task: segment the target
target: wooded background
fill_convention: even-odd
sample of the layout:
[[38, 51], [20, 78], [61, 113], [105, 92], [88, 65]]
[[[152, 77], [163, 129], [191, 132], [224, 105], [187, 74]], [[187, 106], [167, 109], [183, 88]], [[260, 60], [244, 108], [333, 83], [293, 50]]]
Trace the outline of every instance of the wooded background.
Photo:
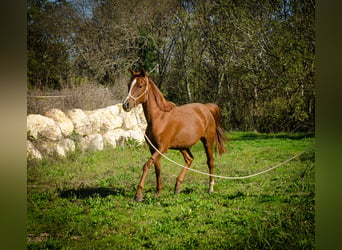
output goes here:
[[226, 130], [253, 130], [261, 132], [300, 131], [314, 131], [315, 107], [314, 75], [315, 69], [315, 2], [311, 0], [271, 0], [267, 1], [253, 0], [214, 0], [208, 1], [174, 0], [69, 0], [27, 0], [27, 56], [28, 89], [51, 89], [74, 88], [88, 82], [106, 86], [114, 89], [118, 97], [123, 99], [127, 93], [128, 67], [138, 70], [143, 66], [167, 98], [179, 105], [191, 102], [215, 102], [221, 107], [223, 124]]

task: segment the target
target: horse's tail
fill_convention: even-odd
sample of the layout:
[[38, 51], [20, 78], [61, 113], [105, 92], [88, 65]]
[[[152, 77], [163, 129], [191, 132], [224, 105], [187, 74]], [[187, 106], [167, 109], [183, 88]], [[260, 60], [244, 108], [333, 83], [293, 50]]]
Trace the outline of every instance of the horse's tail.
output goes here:
[[215, 138], [218, 152], [220, 155], [226, 152], [226, 150], [224, 147], [224, 141], [228, 140], [227, 139], [225, 135], [224, 131], [222, 127], [221, 120], [221, 113], [219, 108], [216, 104], [210, 103], [206, 104], [205, 104], [212, 114], [215, 120], [216, 126], [216, 136]]

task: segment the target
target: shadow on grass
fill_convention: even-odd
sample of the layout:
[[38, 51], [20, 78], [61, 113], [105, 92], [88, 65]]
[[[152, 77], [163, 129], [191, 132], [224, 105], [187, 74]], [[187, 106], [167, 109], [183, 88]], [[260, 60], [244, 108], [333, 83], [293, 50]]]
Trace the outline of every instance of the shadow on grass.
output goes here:
[[313, 149], [311, 150], [310, 150], [304, 154], [300, 156], [300, 161], [304, 162], [308, 161], [312, 163], [312, 165], [315, 161], [315, 150]]
[[242, 192], [238, 191], [238, 192], [229, 195], [225, 197], [228, 200], [241, 199], [243, 200], [248, 199], [252, 199], [259, 203], [284, 203], [299, 204], [303, 203], [304, 204], [311, 204], [314, 198], [314, 192], [307, 192], [300, 194], [296, 193], [292, 194], [283, 193], [285, 194], [248, 194], [248, 195]]
[[190, 194], [194, 192], [196, 190], [194, 188], [186, 187], [182, 190], [181, 189], [181, 193], [188, 194]]
[[226, 197], [229, 201], [230, 200], [242, 197], [246, 197], [246, 194], [243, 193], [239, 191], [234, 194], [231, 194]]
[[88, 187], [86, 188], [73, 189], [65, 190], [60, 192], [60, 197], [63, 198], [73, 198], [75, 197], [79, 199], [84, 199], [92, 197], [99, 197], [103, 198], [109, 196], [109, 195], [118, 196], [124, 196], [126, 195], [126, 191], [122, 188], [108, 188], [100, 187], [96, 188]]
[[229, 200], [240, 199], [254, 199], [258, 201], [259, 203], [272, 202], [279, 202], [283, 200], [283, 196], [282, 195], [272, 194], [273, 195], [267, 194], [248, 194], [248, 195], [242, 192], [239, 191], [234, 194], [231, 194], [225, 197]]
[[316, 136], [313, 132], [309, 132], [289, 133], [282, 133], [272, 134], [252, 132], [243, 132], [245, 133], [240, 133], [232, 134], [230, 138], [232, 140], [247, 140], [266, 139], [275, 139], [273, 138], [289, 139], [298, 140], [306, 138], [312, 138]]

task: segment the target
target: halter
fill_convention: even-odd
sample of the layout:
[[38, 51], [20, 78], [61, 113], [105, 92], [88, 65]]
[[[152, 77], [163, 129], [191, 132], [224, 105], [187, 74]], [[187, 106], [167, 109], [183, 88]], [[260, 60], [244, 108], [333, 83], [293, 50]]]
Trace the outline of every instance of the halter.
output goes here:
[[144, 95], [146, 95], [145, 98], [144, 102], [146, 99], [149, 88], [148, 87], [148, 83], [147, 81], [145, 91], [137, 97], [135, 97], [131, 95], [131, 91], [133, 86], [131, 86], [131, 88], [126, 98], [127, 101], [128, 98], [132, 98], [134, 102], [134, 106], [136, 106], [136, 101], [142, 97]]

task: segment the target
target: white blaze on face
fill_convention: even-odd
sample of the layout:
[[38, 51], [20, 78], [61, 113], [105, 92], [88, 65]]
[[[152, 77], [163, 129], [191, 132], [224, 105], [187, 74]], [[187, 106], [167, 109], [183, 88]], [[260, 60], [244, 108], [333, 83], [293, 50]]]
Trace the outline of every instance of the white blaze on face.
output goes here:
[[133, 88], [137, 81], [135, 78], [132, 83], [128, 94], [124, 102], [126, 102], [127, 101], [130, 96], [131, 98], [131, 93]]

